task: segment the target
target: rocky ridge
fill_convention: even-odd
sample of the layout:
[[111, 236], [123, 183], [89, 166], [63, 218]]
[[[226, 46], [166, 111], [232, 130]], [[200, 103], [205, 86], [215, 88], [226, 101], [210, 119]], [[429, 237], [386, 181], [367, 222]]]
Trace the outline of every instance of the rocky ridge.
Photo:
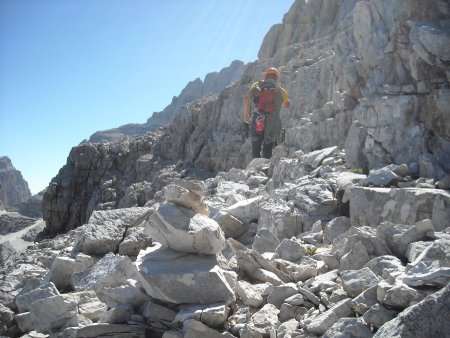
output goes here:
[[[450, 191], [436, 188], [421, 180], [412, 180], [406, 166], [386, 167], [367, 175], [349, 172], [345, 168], [345, 152], [337, 146], [305, 154], [301, 151], [280, 160], [255, 159], [244, 169], [232, 169], [205, 180], [172, 178], [145, 206], [94, 211], [85, 225], [34, 245], [4, 262], [0, 284], [2, 334], [49, 337], [143, 337], [147, 336], [172, 337], [320, 337], [368, 337], [419, 336], [441, 337], [448, 333], [450, 269]], [[386, 183], [393, 172], [397, 172], [395, 180]]]
[[116, 141], [124, 138], [141, 136], [146, 133], [154, 131], [158, 128], [170, 124], [175, 115], [181, 110], [182, 106], [208, 94], [218, 94], [223, 90], [241, 77], [245, 64], [241, 61], [235, 60], [229, 66], [224, 68], [218, 72], [213, 72], [209, 73], [205, 76], [204, 81], [198, 78], [188, 83], [178, 96], [174, 96], [171, 103], [161, 112], [154, 112], [145, 124], [129, 124], [109, 130], [99, 131], [90, 136], [89, 141], [95, 143], [109, 141]]

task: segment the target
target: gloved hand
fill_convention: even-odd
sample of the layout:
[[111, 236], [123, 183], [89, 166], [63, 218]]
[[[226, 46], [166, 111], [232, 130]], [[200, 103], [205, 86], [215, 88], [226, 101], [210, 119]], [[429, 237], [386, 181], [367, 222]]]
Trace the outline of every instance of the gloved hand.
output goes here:
[[249, 123], [245, 121], [244, 122], [244, 132], [245, 138], [248, 138], [249, 136]]

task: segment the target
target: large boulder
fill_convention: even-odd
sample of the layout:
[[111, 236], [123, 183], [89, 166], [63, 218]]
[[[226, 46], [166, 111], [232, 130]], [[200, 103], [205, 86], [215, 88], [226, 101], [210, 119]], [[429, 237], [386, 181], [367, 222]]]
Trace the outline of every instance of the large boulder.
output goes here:
[[375, 338], [390, 337], [399, 338], [424, 336], [425, 337], [446, 337], [450, 331], [450, 321], [447, 319], [450, 318], [450, 284], [439, 291], [427, 297], [417, 304], [410, 307], [405, 310], [396, 318], [384, 324], [377, 332], [374, 336]]
[[170, 248], [179, 251], [213, 255], [221, 251], [225, 246], [225, 236], [218, 223], [212, 219], [204, 215], [189, 209], [169, 203], [161, 203], [149, 217], [145, 225], [145, 233], [157, 241]]
[[[114, 253], [118, 252], [120, 243], [129, 235], [129, 228], [141, 226], [144, 221], [146, 216], [150, 213], [150, 209], [145, 207], [134, 207], [132, 208], [126, 208], [110, 210], [97, 210], [93, 212], [89, 220], [88, 224], [75, 230], [77, 234], [74, 246], [74, 252], [82, 252], [88, 255], [95, 255], [100, 256], [110, 252]], [[151, 239], [147, 238], [141, 242], [141, 249], [143, 249], [151, 243]]]
[[164, 248], [159, 244], [140, 252], [138, 257], [135, 263], [142, 277], [142, 284], [147, 293], [152, 297], [163, 301], [178, 304], [206, 304], [229, 301], [235, 299], [234, 291], [231, 288], [217, 262], [216, 256], [212, 255], [199, 255], [190, 253], [175, 251], [168, 248]]
[[387, 221], [398, 224], [414, 224], [420, 220], [429, 219], [433, 220], [433, 215], [437, 221], [435, 230], [439, 231], [443, 230], [441, 216], [442, 210], [442, 199], [446, 199], [450, 198], [450, 193], [446, 191], [437, 189], [409, 188], [399, 189], [381, 188], [351, 187], [346, 192], [350, 201], [350, 218], [352, 226], [370, 226], [377, 227], [382, 221]]

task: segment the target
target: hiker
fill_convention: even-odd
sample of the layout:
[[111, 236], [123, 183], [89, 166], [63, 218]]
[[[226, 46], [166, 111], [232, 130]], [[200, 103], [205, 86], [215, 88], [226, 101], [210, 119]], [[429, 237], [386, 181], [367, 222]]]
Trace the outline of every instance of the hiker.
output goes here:
[[[250, 132], [252, 147], [252, 158], [257, 158], [261, 157], [261, 147], [262, 149], [262, 156], [269, 159], [272, 155], [272, 150], [275, 145], [281, 143], [281, 130], [282, 132], [280, 113], [281, 108], [288, 108], [290, 104], [287, 92], [278, 82], [280, 77], [279, 71], [275, 68], [269, 68], [265, 71], [264, 80], [256, 82], [250, 87], [243, 101], [243, 114], [244, 126], [246, 133]], [[253, 104], [253, 112], [249, 114], [252, 102]]]

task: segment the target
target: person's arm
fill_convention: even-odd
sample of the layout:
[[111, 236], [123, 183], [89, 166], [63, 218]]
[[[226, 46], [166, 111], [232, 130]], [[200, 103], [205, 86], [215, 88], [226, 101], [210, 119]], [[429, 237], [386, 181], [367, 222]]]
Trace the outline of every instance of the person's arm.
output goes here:
[[242, 108], [243, 112], [243, 121], [248, 123], [249, 121], [249, 115], [252, 97], [252, 91], [253, 87], [251, 87], [247, 92], [243, 100]]
[[289, 108], [291, 103], [288, 97], [287, 91], [283, 88], [281, 88], [282, 99], [282, 103], [281, 107], [284, 108]]

